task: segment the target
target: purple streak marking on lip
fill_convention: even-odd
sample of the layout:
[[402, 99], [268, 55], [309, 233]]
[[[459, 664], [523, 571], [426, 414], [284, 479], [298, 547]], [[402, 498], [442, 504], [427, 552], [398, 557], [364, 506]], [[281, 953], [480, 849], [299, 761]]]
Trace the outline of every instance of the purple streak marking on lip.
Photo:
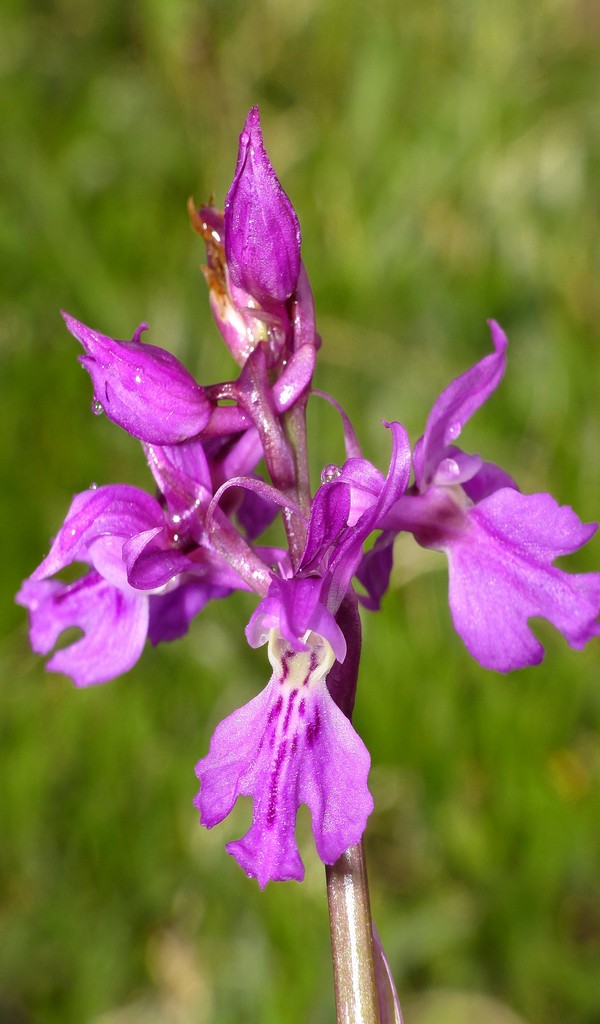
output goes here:
[[279, 778], [285, 757], [287, 741], [283, 738], [278, 749], [269, 788], [269, 803], [266, 818], [266, 822], [267, 828], [273, 828], [276, 822], [277, 816], [277, 807]]

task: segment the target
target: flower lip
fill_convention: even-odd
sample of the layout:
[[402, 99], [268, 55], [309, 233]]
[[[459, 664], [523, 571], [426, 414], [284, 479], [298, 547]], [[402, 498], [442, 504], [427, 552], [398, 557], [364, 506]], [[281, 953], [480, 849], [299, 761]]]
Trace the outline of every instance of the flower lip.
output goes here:
[[303, 802], [309, 806], [317, 851], [324, 863], [332, 864], [346, 848], [359, 841], [374, 804], [367, 783], [370, 761], [368, 751], [328, 692], [326, 678], [334, 659], [329, 641], [312, 631], [305, 636], [305, 649], [298, 651], [275, 628], [269, 634], [269, 658], [274, 671], [263, 692], [219, 724], [212, 738], [209, 753], [195, 767], [202, 786], [195, 800], [203, 824], [210, 829], [227, 817], [240, 794], [254, 797], [253, 822], [244, 838], [227, 844], [227, 848], [250, 877], [256, 877], [262, 888], [271, 880], [302, 879], [304, 872], [295, 837], [296, 810]]
[[226, 198], [224, 219], [226, 260], [232, 282], [266, 305], [286, 302], [296, 289], [300, 270], [301, 233], [297, 216], [273, 169], [263, 144], [258, 108], [253, 106], [248, 115], [240, 139], [235, 177]]

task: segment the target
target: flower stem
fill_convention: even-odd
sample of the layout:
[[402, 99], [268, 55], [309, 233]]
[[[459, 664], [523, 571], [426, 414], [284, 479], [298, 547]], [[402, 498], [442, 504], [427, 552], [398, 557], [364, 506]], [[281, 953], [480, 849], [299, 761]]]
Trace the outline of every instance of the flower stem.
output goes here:
[[326, 873], [337, 1018], [337, 1024], [379, 1024], [380, 1020], [375, 974], [373, 936], [365, 857], [362, 842], [350, 847], [332, 866], [326, 866]]

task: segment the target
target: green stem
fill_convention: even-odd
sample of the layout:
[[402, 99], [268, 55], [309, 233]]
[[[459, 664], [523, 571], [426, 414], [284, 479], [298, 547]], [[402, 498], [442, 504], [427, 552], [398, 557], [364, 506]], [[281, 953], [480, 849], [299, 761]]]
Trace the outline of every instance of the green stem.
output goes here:
[[366, 865], [362, 842], [351, 847], [331, 866], [326, 866], [327, 886], [337, 1018], [337, 1024], [380, 1024], [374, 960], [374, 947]]

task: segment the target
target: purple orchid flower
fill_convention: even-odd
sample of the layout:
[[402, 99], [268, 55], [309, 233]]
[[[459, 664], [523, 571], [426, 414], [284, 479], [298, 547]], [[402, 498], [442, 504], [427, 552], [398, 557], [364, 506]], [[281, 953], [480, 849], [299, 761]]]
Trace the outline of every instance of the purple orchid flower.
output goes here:
[[389, 425], [393, 444], [390, 466], [386, 477], [365, 459], [358, 457], [349, 458], [341, 469], [319, 488], [313, 500], [304, 554], [294, 572], [284, 577], [274, 574], [268, 593], [255, 611], [245, 632], [251, 646], [260, 646], [266, 642], [271, 629], [277, 628], [291, 645], [302, 649], [302, 636], [309, 630], [324, 636], [332, 647], [338, 661], [343, 661], [345, 656], [345, 640], [335, 618], [361, 561], [364, 542], [386, 517], [406, 488], [410, 471], [410, 449], [406, 432], [402, 425], [396, 422]]
[[310, 810], [318, 853], [325, 863], [333, 863], [349, 845], [359, 841], [374, 803], [366, 785], [371, 760], [366, 748], [327, 691], [326, 678], [335, 658], [328, 641], [310, 632], [304, 639], [305, 650], [297, 651], [274, 629], [269, 640], [269, 658], [274, 672], [266, 688], [248, 704], [234, 712], [218, 726], [211, 741], [209, 753], [195, 768], [202, 785], [195, 802], [204, 825], [210, 829], [229, 814], [239, 794], [254, 797], [254, 814], [251, 829], [242, 839], [227, 844], [227, 848], [250, 877], [256, 877], [262, 889], [271, 880], [303, 879], [304, 871], [295, 839], [296, 812], [300, 803], [306, 803]]
[[[108, 680], [130, 669], [140, 657], [148, 633], [149, 615], [149, 597], [129, 585], [122, 557], [123, 543], [142, 530], [153, 529], [164, 514], [155, 499], [130, 485], [116, 485], [90, 490], [75, 496], [64, 524], [55, 539], [48, 555], [21, 588], [16, 601], [28, 607], [30, 614], [30, 641], [36, 653], [49, 654], [63, 630], [75, 626], [83, 630], [84, 636], [54, 654], [47, 664], [47, 669], [71, 676], [77, 686], [86, 686]], [[88, 563], [91, 567], [84, 576], [70, 584], [48, 578], [74, 562]]]
[[211, 413], [211, 406], [204, 392], [185, 368], [172, 354], [158, 347], [142, 342], [140, 338], [147, 325], [143, 324], [137, 329], [131, 341], [117, 341], [87, 327], [64, 312], [65, 322], [70, 332], [81, 342], [86, 354], [78, 359], [91, 376], [94, 389], [94, 411], [102, 412], [134, 436], [146, 442], [160, 444], [173, 444], [198, 435], [207, 424]]
[[454, 445], [465, 423], [496, 388], [505, 371], [507, 338], [497, 323], [489, 321], [495, 350], [450, 384], [434, 403], [424, 432], [414, 449], [415, 485], [401, 497], [382, 525], [389, 531], [409, 530], [420, 545], [446, 552], [449, 566], [449, 599], [454, 626], [472, 655], [485, 667], [503, 672], [541, 662], [544, 649], [530, 629], [530, 618], [545, 617], [564, 635], [570, 645], [578, 650], [600, 632], [600, 573], [569, 574], [551, 564], [558, 556], [574, 552], [593, 536], [597, 524], [583, 524], [570, 507], [560, 507], [549, 494], [523, 495], [512, 480], [501, 468], [465, 453]]
[[230, 278], [235, 286], [244, 290], [268, 308], [271, 303], [284, 303], [296, 289], [300, 270], [300, 253], [301, 239], [298, 218], [274, 171], [263, 144], [258, 108], [252, 107], [240, 137], [236, 173], [225, 202], [225, 252]]
[[[310, 807], [317, 850], [325, 863], [333, 863], [346, 848], [360, 839], [373, 804], [367, 785], [369, 756], [350, 723], [358, 668], [357, 615], [340, 614], [343, 603], [351, 597], [351, 579], [361, 559], [363, 542], [406, 489], [410, 468], [410, 452], [405, 430], [398, 422], [390, 426], [394, 446], [387, 478], [365, 460], [355, 457], [318, 490], [312, 503], [304, 553], [294, 572], [289, 562], [273, 575], [269, 589], [250, 620], [246, 633], [252, 647], [267, 643], [273, 674], [263, 693], [219, 724], [212, 738], [209, 753], [195, 768], [202, 785], [196, 801], [204, 825], [210, 828], [225, 819], [240, 794], [254, 797], [254, 821], [246, 837], [226, 846], [247, 873], [263, 887], [269, 880], [302, 879], [303, 870], [295, 839], [295, 818], [300, 802]], [[341, 662], [333, 687], [329, 687], [328, 676]]]
[[[199, 443], [165, 448], [147, 446], [149, 462], [163, 495], [164, 504], [137, 488], [126, 485], [109, 485], [77, 494], [47, 556], [21, 588], [16, 600], [30, 610], [30, 640], [36, 653], [49, 654], [62, 631], [75, 625], [83, 630], [84, 636], [55, 653], [46, 668], [71, 676], [78, 687], [106, 681], [128, 671], [140, 657], [147, 635], [153, 644], [184, 635], [193, 617], [211, 600], [225, 597], [234, 589], [250, 589], [251, 585], [210, 545], [203, 529], [203, 515], [212, 496], [208, 463]], [[249, 572], [268, 571], [259, 554], [251, 551], [222, 514], [223, 529], [234, 532], [236, 548], [242, 549]], [[75, 562], [91, 566], [81, 578], [69, 584], [50, 578]]]

